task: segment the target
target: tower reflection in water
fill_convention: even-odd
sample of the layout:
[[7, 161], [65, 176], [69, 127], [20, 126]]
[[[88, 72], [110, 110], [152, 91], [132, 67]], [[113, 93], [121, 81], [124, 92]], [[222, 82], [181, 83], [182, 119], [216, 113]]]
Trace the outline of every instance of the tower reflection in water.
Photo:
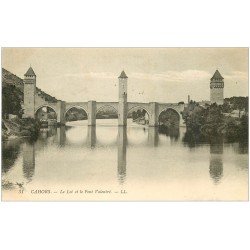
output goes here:
[[119, 126], [118, 129], [118, 138], [117, 142], [118, 154], [118, 180], [120, 184], [123, 184], [125, 182], [126, 178], [126, 155], [127, 137], [127, 128], [122, 126]]
[[159, 138], [158, 128], [156, 127], [149, 127], [148, 130], [148, 141], [149, 145], [154, 147], [158, 146]]
[[31, 181], [33, 176], [35, 172], [35, 148], [34, 143], [30, 143], [26, 142], [23, 146], [23, 176], [28, 180], [26, 181]]
[[88, 126], [87, 139], [87, 143], [88, 147], [93, 148], [95, 148], [96, 144], [96, 126]]
[[210, 176], [214, 183], [215, 184], [219, 184], [223, 175], [223, 162], [222, 158], [223, 150], [223, 143], [221, 142], [217, 143], [211, 143], [210, 146], [210, 161], [209, 170]]
[[50, 127], [49, 129], [45, 129], [40, 131], [40, 133], [38, 141], [34, 142], [28, 142], [28, 141], [23, 144], [23, 175], [27, 180], [28, 182], [32, 181], [32, 179], [35, 173], [35, 153], [36, 149], [38, 151], [48, 144], [48, 138], [52, 138], [55, 142], [57, 137], [57, 143], [60, 145], [64, 145], [66, 136], [65, 135], [65, 127], [58, 128], [54, 127]]
[[[127, 138], [127, 128], [125, 127], [119, 126], [118, 129], [118, 138], [117, 142], [118, 154], [118, 180], [120, 184], [123, 184], [126, 180], [126, 168], [127, 160], [126, 162], [127, 146], [128, 141]], [[148, 143], [150, 146], [157, 147], [158, 145], [159, 139], [158, 128], [156, 127], [149, 127], [148, 130]]]
[[66, 138], [66, 127], [64, 126], [60, 126], [62, 127], [58, 127], [57, 130], [57, 141], [59, 146], [61, 147], [65, 146]]

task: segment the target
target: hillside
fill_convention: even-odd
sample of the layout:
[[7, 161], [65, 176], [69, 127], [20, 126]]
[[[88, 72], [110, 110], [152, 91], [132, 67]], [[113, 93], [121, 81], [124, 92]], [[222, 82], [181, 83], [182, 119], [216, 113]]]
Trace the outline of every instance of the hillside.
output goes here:
[[[15, 94], [18, 95], [19, 99], [23, 101], [23, 80], [17, 76], [6, 70], [7, 69], [2, 68], [2, 90], [6, 88], [6, 89], [10, 89], [11, 91], [15, 91]], [[15, 86], [15, 88], [11, 88], [11, 86]]]
[[7, 70], [3, 68], [2, 69], [2, 83], [3, 87], [5, 85], [15, 85], [22, 93], [23, 91], [23, 80], [17, 76]]
[[[16, 91], [19, 95], [20, 98], [23, 102], [23, 92], [24, 86], [23, 79], [22, 79], [14, 74], [3, 68], [2, 69], [2, 88], [10, 86], [15, 86]], [[38, 95], [42, 98], [49, 102], [56, 102], [57, 100], [56, 98], [46, 93], [40, 89], [38, 88], [36, 88], [37, 92]]]

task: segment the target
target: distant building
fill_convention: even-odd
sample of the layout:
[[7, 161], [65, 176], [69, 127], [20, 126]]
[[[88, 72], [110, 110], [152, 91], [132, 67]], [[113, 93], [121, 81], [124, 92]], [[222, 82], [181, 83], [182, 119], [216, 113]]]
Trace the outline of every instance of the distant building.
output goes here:
[[210, 80], [210, 100], [211, 104], [213, 103], [217, 103], [218, 105], [222, 105], [224, 100], [224, 78], [223, 78], [218, 70], [216, 70], [213, 76]]
[[224, 115], [228, 117], [229, 115], [229, 117], [240, 118], [244, 115], [246, 115], [246, 111], [234, 110], [230, 113], [223, 113]]
[[199, 102], [198, 102], [200, 106], [205, 107], [209, 105], [210, 105], [211, 102], [207, 100], [203, 100]]

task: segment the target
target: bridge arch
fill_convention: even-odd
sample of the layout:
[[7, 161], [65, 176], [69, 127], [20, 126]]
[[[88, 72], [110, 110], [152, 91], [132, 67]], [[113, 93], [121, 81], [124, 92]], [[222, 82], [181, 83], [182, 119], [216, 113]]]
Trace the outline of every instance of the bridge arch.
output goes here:
[[65, 112], [64, 114], [64, 118], [66, 116], [67, 112], [73, 108], [82, 109], [84, 112], [85, 110], [85, 112], [87, 115], [88, 118], [88, 112], [84, 107], [76, 105], [74, 105], [69, 107], [68, 107]]
[[114, 112], [115, 110], [115, 118], [118, 118], [118, 112], [117, 108], [112, 105], [108, 104], [104, 104], [102, 105], [96, 109], [95, 116], [97, 120], [99, 118], [97, 117], [99, 112], [106, 108], [111, 108]]
[[[170, 119], [168, 120], [172, 119], [172, 121], [168, 121], [169, 125], [176, 125], [180, 126], [181, 116], [181, 115], [177, 109], [171, 107], [167, 107], [160, 111], [158, 117], [158, 125], [164, 125], [164, 121], [162, 120]], [[176, 117], [173, 116], [176, 115]]]
[[[149, 119], [150, 121], [151, 117], [149, 110], [143, 106], [139, 105], [137, 105], [128, 109], [127, 114], [127, 119], [130, 118], [134, 119], [133, 120], [133, 122], [137, 120], [139, 124], [140, 124], [144, 125], [149, 124]], [[138, 111], [140, 110], [142, 110], [140, 114], [140, 111], [138, 115]], [[144, 110], [145, 112], [142, 111]], [[144, 119], [139, 119], [142, 118]], [[139, 114], [139, 118], [138, 116]]]
[[144, 109], [150, 117], [150, 113], [148, 108], [143, 106], [144, 105], [137, 105], [135, 106], [134, 106], [128, 109], [127, 114], [131, 113], [134, 109]]
[[[67, 115], [70, 110], [75, 109], [82, 110], [86, 115], [86, 120], [89, 120], [88, 119], [88, 113], [86, 109], [84, 107], [76, 105], [71, 105], [73, 106], [68, 107], [65, 112], [64, 114], [64, 118], [67, 123], [67, 120]], [[80, 120], [85, 120], [85, 119], [77, 119]], [[69, 121], [74, 121], [72, 120], [68, 120]]]
[[[48, 109], [48, 108], [52, 110], [53, 110], [54, 114], [55, 112], [55, 117], [50, 119], [54, 119], [57, 120], [57, 118], [58, 114], [56, 109], [52, 106], [47, 104], [42, 104], [44, 105], [41, 105], [35, 109], [35, 117], [38, 118], [39, 118], [38, 116], [38, 112], [44, 108], [45, 108], [47, 109], [46, 112], [48, 112]], [[48, 117], [44, 117], [44, 120], [45, 118], [47, 121]], [[40, 117], [42, 118], [43, 118], [43, 117]]]
[[44, 104], [39, 106], [35, 109], [35, 113], [36, 115], [37, 111], [44, 107], [50, 108], [51, 109], [56, 113], [57, 113], [55, 107], [52, 106], [47, 104]]
[[76, 108], [74, 109], [78, 109], [83, 110], [87, 117], [86, 121], [87, 119], [88, 121], [88, 115], [89, 117], [87, 110], [84, 108], [80, 106], [75, 105], [71, 105], [73, 106], [68, 107], [64, 113], [64, 119], [67, 120], [67, 114], [70, 110]]

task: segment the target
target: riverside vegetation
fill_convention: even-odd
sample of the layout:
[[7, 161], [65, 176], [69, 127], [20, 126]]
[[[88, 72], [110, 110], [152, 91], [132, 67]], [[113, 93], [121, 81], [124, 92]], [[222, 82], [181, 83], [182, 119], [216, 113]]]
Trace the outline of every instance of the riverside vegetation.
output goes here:
[[[183, 140], [188, 143], [192, 143], [194, 144], [202, 142], [209, 142], [209, 143], [217, 141], [233, 142], [248, 143], [248, 97], [233, 97], [225, 99], [225, 100], [223, 105], [211, 104], [204, 108], [194, 101], [191, 101], [187, 107], [184, 110], [182, 114], [184, 121], [185, 121], [187, 130]], [[236, 109], [239, 113], [239, 117], [234, 117], [227, 114]], [[244, 113], [241, 112], [244, 110]]]
[[[12, 85], [4, 85], [2, 88], [2, 140], [6, 140], [18, 137], [29, 137], [34, 139], [37, 138], [40, 128], [40, 123], [36, 120], [32, 118], [22, 118], [22, 114], [23, 112], [21, 104], [22, 102], [22, 94], [16, 86]], [[10, 114], [16, 117], [12, 119], [8, 119]]]

